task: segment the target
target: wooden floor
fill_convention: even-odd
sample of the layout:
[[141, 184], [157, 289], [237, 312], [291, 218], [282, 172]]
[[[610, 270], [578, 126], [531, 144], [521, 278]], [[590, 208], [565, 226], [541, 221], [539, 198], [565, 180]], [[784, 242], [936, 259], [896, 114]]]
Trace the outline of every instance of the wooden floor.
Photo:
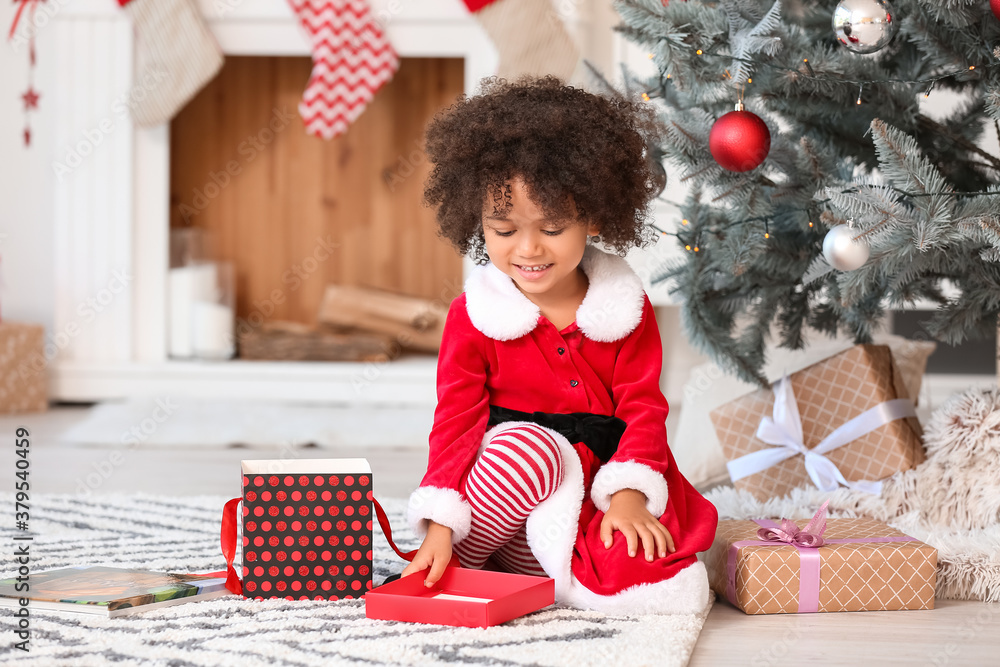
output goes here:
[[[722, 601], [716, 603], [705, 625], [690, 663], [691, 667], [743, 665], [761, 667], [786, 665], [851, 666], [879, 665], [1000, 667], [1000, 605], [965, 601], [938, 600], [936, 609], [927, 611], [747, 616]], [[0, 417], [0, 438], [11, 444], [16, 426], [27, 425], [32, 431], [31, 460], [32, 491], [36, 493], [120, 493], [139, 492], [184, 495], [239, 495], [237, 472], [240, 459], [277, 457], [283, 452], [261, 448], [161, 449], [136, 448], [118, 452], [122, 458], [112, 457], [114, 448], [72, 446], [59, 443], [59, 434], [86, 414], [83, 408], [60, 407], [38, 416]], [[364, 456], [371, 462], [376, 493], [384, 497], [405, 497], [420, 481], [426, 462], [426, 452], [416, 448], [371, 450], [367, 452], [312, 448], [294, 453], [303, 458], [350, 457]], [[0, 491], [13, 489], [14, 448], [7, 446], [0, 455]], [[623, 647], [623, 662], [627, 661], [627, 647]]]

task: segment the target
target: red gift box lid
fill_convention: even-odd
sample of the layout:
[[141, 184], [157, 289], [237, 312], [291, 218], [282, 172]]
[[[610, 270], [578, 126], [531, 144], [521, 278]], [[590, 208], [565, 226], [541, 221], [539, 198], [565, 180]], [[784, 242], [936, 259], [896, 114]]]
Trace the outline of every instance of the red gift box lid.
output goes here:
[[417, 572], [374, 589], [365, 594], [366, 618], [374, 619], [436, 624], [465, 627], [487, 627], [500, 624], [550, 605], [555, 601], [555, 581], [550, 578], [462, 568], [448, 567], [439, 582], [429, 588], [424, 586], [425, 572]]

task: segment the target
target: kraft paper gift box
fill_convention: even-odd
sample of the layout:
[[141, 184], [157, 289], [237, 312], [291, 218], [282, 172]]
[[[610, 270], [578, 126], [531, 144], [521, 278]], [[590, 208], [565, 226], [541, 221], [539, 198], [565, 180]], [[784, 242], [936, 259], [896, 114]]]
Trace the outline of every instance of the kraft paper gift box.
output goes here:
[[366, 617], [372, 619], [427, 623], [464, 627], [487, 627], [503, 623], [554, 603], [554, 579], [549, 578], [454, 567], [448, 567], [439, 581], [428, 589], [423, 583], [427, 572], [417, 572], [374, 589], [365, 595]]
[[44, 354], [44, 330], [43, 326], [10, 322], [0, 322], [0, 414], [13, 414], [45, 411], [48, 406], [46, 360]]
[[933, 609], [936, 583], [937, 550], [880, 522], [859, 519], [830, 519], [822, 536], [825, 543], [817, 549], [759, 539], [758, 530], [773, 527], [779, 522], [764, 520], [720, 520], [715, 540], [705, 558], [712, 590], [748, 614]]
[[370, 466], [365, 459], [317, 459], [313, 460], [253, 460], [241, 461], [243, 497], [229, 502], [223, 521], [223, 550], [229, 563], [236, 549], [226, 544], [227, 524], [238, 500], [242, 500], [242, 592], [245, 597], [258, 599], [271, 598], [330, 600], [361, 598], [371, 587], [372, 547], [372, 478]]
[[717, 408], [710, 414], [735, 487], [762, 499], [783, 496], [796, 487], [814, 485], [826, 491], [841, 485], [879, 494], [879, 480], [922, 463], [925, 457], [914, 409], [887, 346], [861, 344], [779, 380], [772, 389], [755, 391]]

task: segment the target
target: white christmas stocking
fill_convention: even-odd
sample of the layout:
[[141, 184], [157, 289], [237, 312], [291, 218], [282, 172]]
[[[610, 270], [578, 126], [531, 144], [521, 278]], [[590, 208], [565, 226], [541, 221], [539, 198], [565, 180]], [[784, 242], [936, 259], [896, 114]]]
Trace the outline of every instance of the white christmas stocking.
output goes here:
[[486, 0], [465, 0], [466, 4], [483, 27], [498, 50], [500, 58], [497, 75], [510, 80], [523, 75], [539, 76], [553, 75], [565, 81], [573, 74], [579, 59], [579, 50], [570, 35], [562, 19], [550, 0]]
[[362, 112], [381, 86], [392, 78], [399, 65], [397, 55], [373, 17], [366, 0], [287, 0], [311, 39], [314, 65], [309, 83], [299, 106], [308, 133], [329, 139], [343, 133]]
[[136, 49], [133, 83], [130, 99], [133, 121], [144, 128], [167, 122], [218, 73], [224, 61], [222, 52], [200, 13], [194, 0], [118, 0], [134, 21]]

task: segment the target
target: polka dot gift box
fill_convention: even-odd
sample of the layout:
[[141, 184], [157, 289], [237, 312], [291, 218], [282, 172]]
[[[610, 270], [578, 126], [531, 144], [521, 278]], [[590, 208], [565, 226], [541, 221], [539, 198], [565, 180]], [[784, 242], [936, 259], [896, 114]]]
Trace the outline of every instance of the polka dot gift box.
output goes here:
[[[231, 539], [242, 547], [242, 592], [245, 597], [259, 599], [271, 598], [329, 600], [361, 598], [371, 588], [372, 546], [372, 477], [369, 463], [363, 459], [317, 459], [313, 460], [255, 460], [242, 462], [242, 498], [229, 501], [223, 522], [223, 550], [229, 563], [234, 559], [235, 543], [227, 549], [227, 533], [234, 534], [237, 521], [232, 515], [239, 514], [240, 535]], [[227, 519], [232, 524], [227, 532]], [[243, 507], [236, 510], [238, 500]]]

